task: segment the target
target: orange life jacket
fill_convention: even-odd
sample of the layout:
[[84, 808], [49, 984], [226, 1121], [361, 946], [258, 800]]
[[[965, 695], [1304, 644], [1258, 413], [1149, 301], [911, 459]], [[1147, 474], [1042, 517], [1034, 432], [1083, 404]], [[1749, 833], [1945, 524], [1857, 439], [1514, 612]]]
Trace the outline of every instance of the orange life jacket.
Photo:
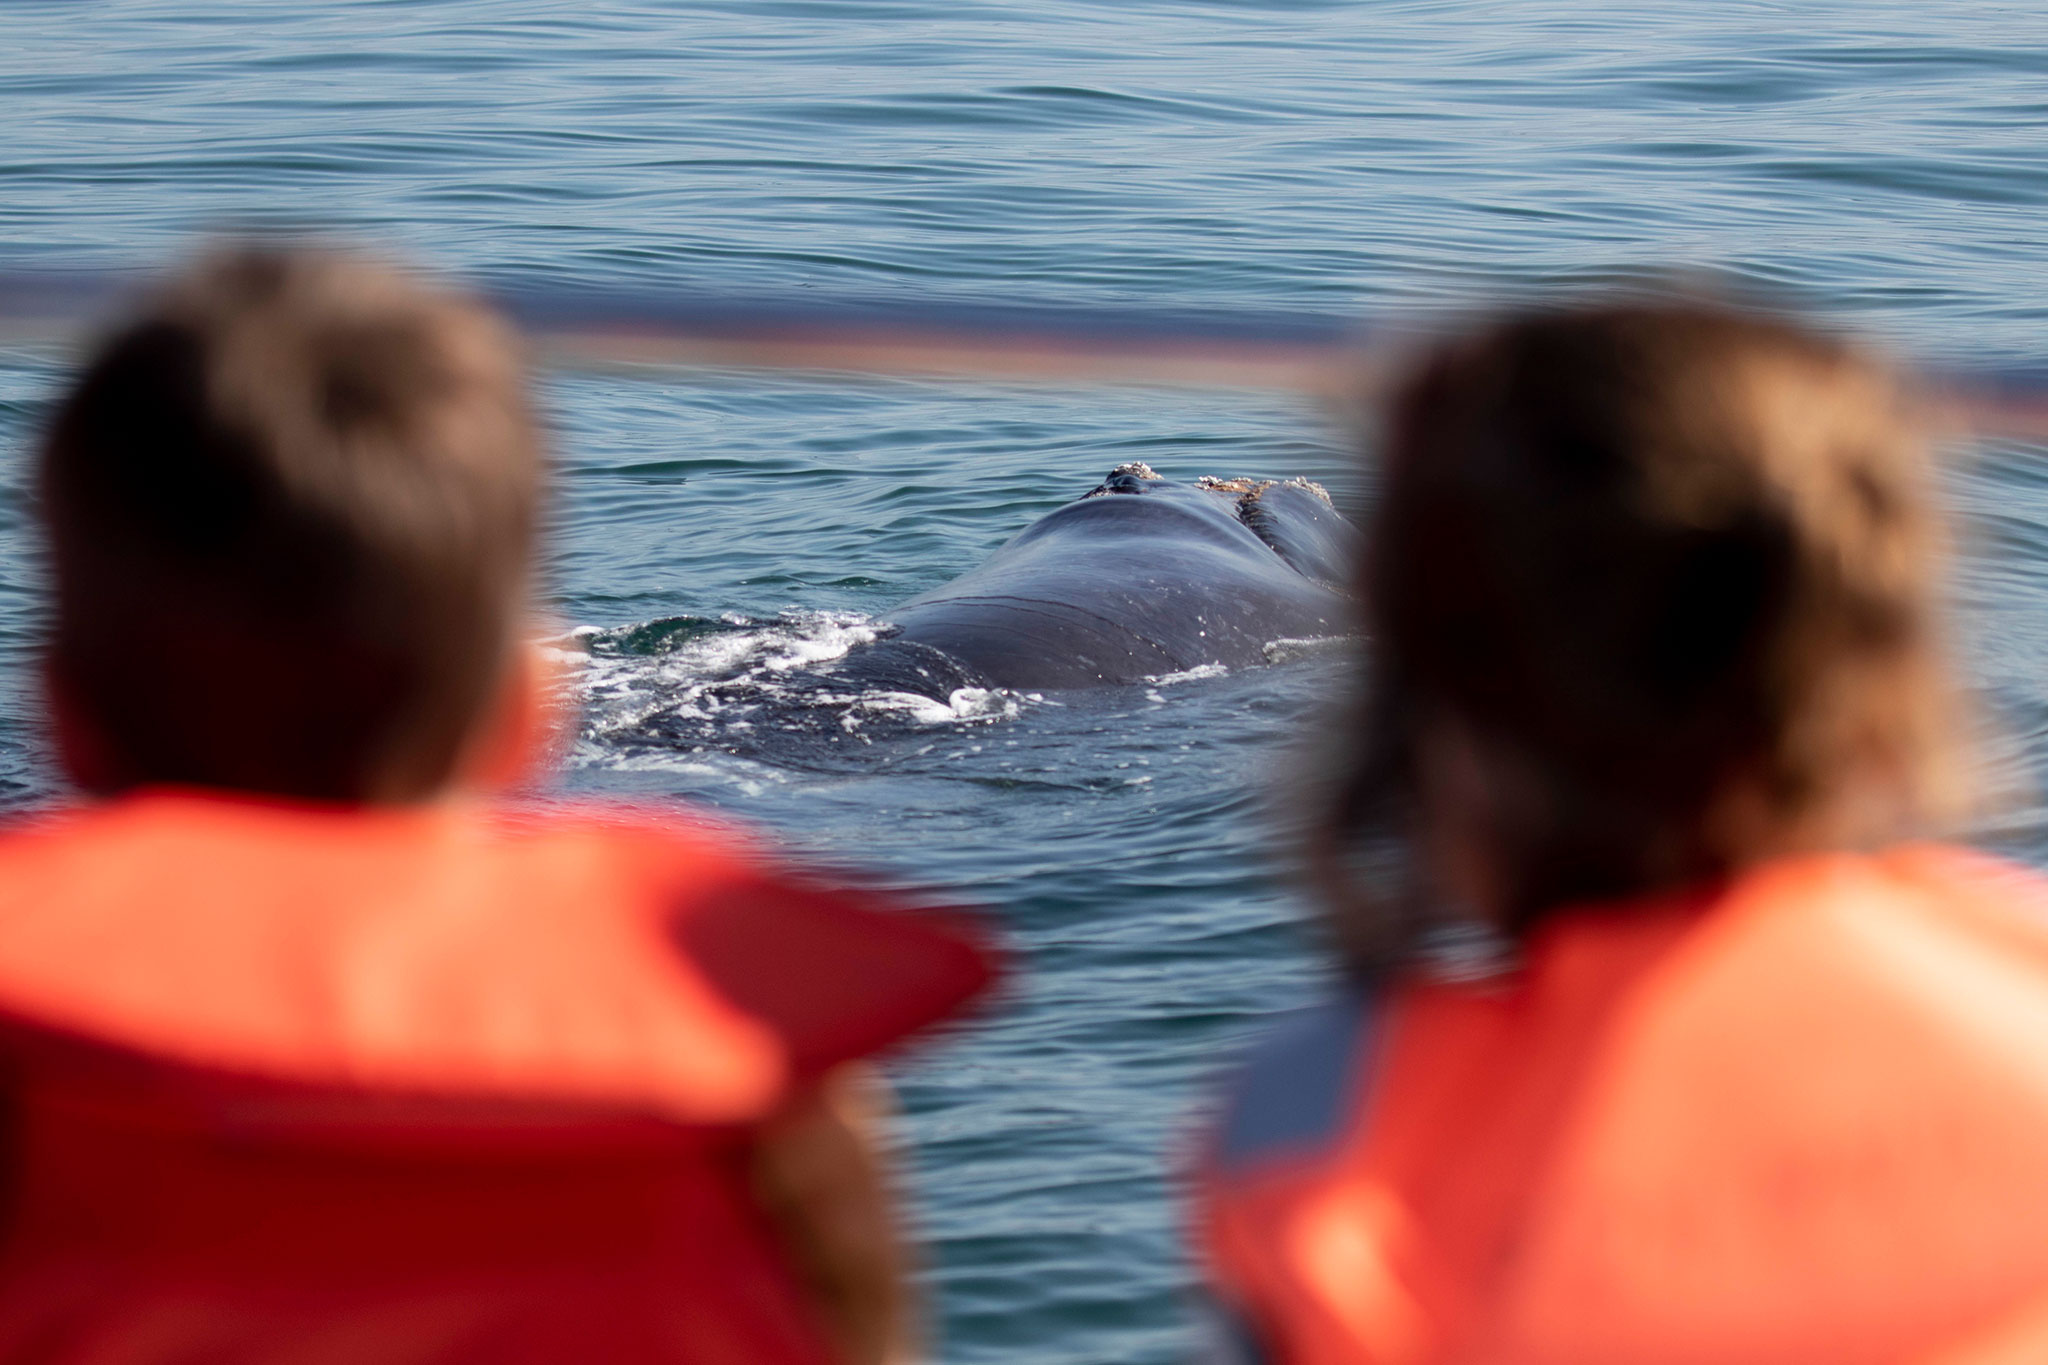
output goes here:
[[1767, 863], [1715, 889], [1559, 914], [1534, 933], [1518, 970], [1481, 983], [1413, 980], [1311, 1012], [1254, 1058], [1201, 1165], [1197, 1218], [1213, 1285], [1250, 1358], [1285, 1365], [1485, 1361], [1495, 1365], [1859, 1364], [2001, 1365], [2048, 1360], [2048, 882], [1961, 849], [1913, 846], [1873, 856], [1825, 855]]
[[744, 1180], [750, 1132], [828, 1067], [867, 1055], [955, 1011], [989, 980], [989, 962], [969, 935], [864, 896], [803, 885], [717, 829], [591, 809], [524, 816], [458, 808], [346, 812], [162, 791], [39, 819], [0, 838], [0, 1053], [10, 1105], [9, 1197], [0, 1211], [0, 1360], [389, 1362], [664, 1361], [820, 1365], [828, 1351]]

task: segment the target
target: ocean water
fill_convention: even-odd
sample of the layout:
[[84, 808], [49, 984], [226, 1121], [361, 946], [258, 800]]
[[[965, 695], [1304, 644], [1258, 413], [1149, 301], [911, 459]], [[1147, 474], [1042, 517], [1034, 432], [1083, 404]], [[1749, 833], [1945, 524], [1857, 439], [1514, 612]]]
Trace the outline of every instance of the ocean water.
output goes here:
[[[321, 5], [11, 0], [0, 8], [0, 265], [131, 267], [172, 259], [206, 231], [284, 224], [358, 236], [466, 278], [537, 286], [1010, 300], [1438, 317], [1514, 291], [1681, 272], [1792, 297], [1904, 354], [1961, 366], [2048, 360], [2048, 11], [2022, 4], [1233, 0], [754, 0], [714, 3], [335, 0]], [[543, 378], [560, 464], [545, 580], [561, 643], [591, 701], [566, 780], [580, 790], [694, 799], [754, 821], [798, 851], [985, 906], [1016, 952], [1015, 984], [983, 1021], [897, 1067], [910, 1184], [945, 1361], [1155, 1362], [1186, 1358], [1197, 1338], [1170, 1190], [1205, 1083], [1263, 1018], [1309, 999], [1324, 977], [1284, 857], [1312, 736], [1347, 655], [1310, 651], [1271, 666], [1094, 694], [850, 706], [823, 718], [778, 710], [777, 679], [856, 640], [876, 613], [973, 565], [1021, 527], [1133, 458], [1171, 475], [1308, 475], [1355, 508], [1370, 494], [1349, 433], [1309, 401], [1265, 393], [697, 372], [627, 375], [554, 371]], [[1985, 772], [2006, 793], [1981, 834], [1994, 847], [2048, 865], [2048, 816], [2035, 791], [2048, 759], [2048, 449], [2005, 442], [1952, 450], [1947, 485], [1961, 525], [1959, 648], [1986, 723]], [[20, 805], [52, 789], [29, 698], [40, 586], [22, 469], [64, 357], [0, 352], [0, 799]]]

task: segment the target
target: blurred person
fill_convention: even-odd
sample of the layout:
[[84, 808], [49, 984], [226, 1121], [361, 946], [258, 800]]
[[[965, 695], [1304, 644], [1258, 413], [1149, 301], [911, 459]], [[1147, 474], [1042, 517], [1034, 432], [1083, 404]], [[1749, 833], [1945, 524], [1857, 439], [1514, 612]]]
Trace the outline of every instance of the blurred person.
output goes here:
[[957, 1011], [988, 979], [985, 954], [955, 927], [779, 868], [740, 835], [699, 818], [499, 799], [547, 750], [547, 677], [525, 636], [544, 457], [514, 339], [481, 307], [362, 259], [305, 249], [224, 251], [180, 278], [99, 350], [58, 410], [41, 453], [40, 488], [56, 593], [45, 673], [56, 748], [82, 796], [0, 834], [0, 1059], [5, 1061], [7, 1198], [0, 1219], [0, 1361], [881, 1363], [913, 1353], [913, 1317], [863, 1058]]
[[1831, 1362], [2019, 1362], [2048, 1358], [2048, 884], [2031, 872], [1926, 837], [1966, 812], [1940, 604], [1942, 533], [1924, 449], [1886, 373], [1851, 349], [1792, 322], [1686, 301], [1592, 304], [1524, 315], [1447, 342], [1422, 359], [1393, 402], [1360, 581], [1369, 662], [1309, 859], [1346, 987], [1277, 1031], [1241, 1071], [1200, 1160], [1195, 1215], [1227, 1359], [1306, 1365], [1366, 1362]]

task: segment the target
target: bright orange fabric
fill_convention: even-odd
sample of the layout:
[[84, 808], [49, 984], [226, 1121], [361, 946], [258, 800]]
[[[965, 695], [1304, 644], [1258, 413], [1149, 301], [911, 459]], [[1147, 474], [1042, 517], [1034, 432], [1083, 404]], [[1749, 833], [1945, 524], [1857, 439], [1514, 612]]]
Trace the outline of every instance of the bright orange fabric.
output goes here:
[[1379, 1004], [1353, 1105], [1329, 1143], [1244, 1169], [1209, 1169], [1201, 1196], [1203, 1238], [1220, 1294], [1246, 1316], [1277, 1363], [1490, 1362], [1503, 1365], [1867, 1362], [1982, 1365], [2028, 1358], [2048, 1337], [2048, 882], [1962, 850], [1921, 846], [1873, 856], [1827, 855], [1768, 863], [1710, 892], [1566, 913], [1545, 922], [1519, 971], [1489, 983], [1401, 985]]
[[987, 957], [955, 928], [858, 896], [794, 882], [727, 832], [595, 809], [518, 816], [457, 807], [365, 813], [160, 791], [42, 819], [0, 837], [0, 1043], [14, 1108], [13, 1197], [0, 1256], [0, 1358], [63, 1361], [546, 1361], [822, 1362], [826, 1351], [742, 1179], [750, 1125], [775, 1113], [807, 1079], [953, 1013], [989, 980]]

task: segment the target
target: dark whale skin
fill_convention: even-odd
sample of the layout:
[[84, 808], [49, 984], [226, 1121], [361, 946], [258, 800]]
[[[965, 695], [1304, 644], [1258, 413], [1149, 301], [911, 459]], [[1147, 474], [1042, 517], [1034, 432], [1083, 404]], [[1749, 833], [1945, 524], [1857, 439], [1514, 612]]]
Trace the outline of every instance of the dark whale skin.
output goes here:
[[850, 654], [832, 671], [858, 683], [944, 698], [961, 686], [1056, 690], [1117, 686], [1213, 664], [1235, 667], [1266, 662], [1266, 644], [1277, 639], [1335, 636], [1350, 629], [1351, 606], [1338, 588], [1354, 555], [1356, 532], [1313, 486], [1297, 483], [1180, 483], [1124, 468], [1094, 491], [1034, 522], [971, 571], [886, 613], [891, 635]]

